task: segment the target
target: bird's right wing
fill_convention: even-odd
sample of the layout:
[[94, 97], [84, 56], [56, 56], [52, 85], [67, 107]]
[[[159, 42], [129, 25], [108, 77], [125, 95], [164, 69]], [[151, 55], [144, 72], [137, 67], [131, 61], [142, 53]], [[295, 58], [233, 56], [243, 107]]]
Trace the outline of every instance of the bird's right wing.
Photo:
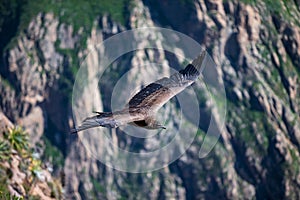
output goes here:
[[111, 113], [112, 112], [95, 112], [99, 114], [94, 116], [85, 118], [80, 125], [71, 130], [71, 133], [76, 133], [87, 129], [101, 126], [104, 127], [112, 128], [116, 128], [118, 127], [134, 121], [142, 120], [146, 117], [137, 111], [133, 112], [129, 112], [129, 110], [122, 110], [124, 111], [119, 111]]
[[163, 78], [156, 81], [150, 84], [144, 88], [131, 98], [127, 106], [129, 106], [129, 109], [138, 107], [141, 108], [146, 108], [152, 112], [155, 112], [174, 96], [179, 93], [194, 82], [198, 77], [200, 75], [200, 71], [201, 67], [205, 64], [204, 60], [205, 60], [206, 53], [204, 50], [192, 63], [187, 65], [185, 69], [178, 71], [180, 72], [175, 73], [168, 78]]

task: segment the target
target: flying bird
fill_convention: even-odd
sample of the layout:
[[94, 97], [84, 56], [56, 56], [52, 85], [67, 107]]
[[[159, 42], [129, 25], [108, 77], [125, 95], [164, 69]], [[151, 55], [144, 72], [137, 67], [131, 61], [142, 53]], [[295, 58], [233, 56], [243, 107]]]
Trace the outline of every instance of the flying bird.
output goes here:
[[91, 128], [101, 126], [103, 127], [114, 128], [128, 124], [148, 129], [166, 129], [159, 121], [155, 119], [155, 115], [160, 108], [174, 96], [182, 91], [196, 81], [200, 74], [200, 69], [204, 62], [206, 54], [206, 51], [203, 51], [192, 63], [187, 65], [184, 69], [172, 74], [169, 78], [165, 77], [154, 82], [148, 85], [133, 96], [122, 110], [113, 112], [93, 112], [97, 115], [84, 119], [81, 125], [71, 130], [71, 133], [75, 133]]

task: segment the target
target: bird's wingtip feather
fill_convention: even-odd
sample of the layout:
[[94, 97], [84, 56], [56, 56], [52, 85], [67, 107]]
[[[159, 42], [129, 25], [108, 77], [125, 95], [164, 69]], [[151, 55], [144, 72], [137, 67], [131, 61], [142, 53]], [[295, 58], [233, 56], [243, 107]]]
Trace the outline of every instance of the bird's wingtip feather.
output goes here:
[[193, 60], [192, 64], [195, 68], [199, 70], [203, 64], [203, 62], [206, 56], [207, 52], [204, 50], [199, 54], [201, 55], [199, 55]]

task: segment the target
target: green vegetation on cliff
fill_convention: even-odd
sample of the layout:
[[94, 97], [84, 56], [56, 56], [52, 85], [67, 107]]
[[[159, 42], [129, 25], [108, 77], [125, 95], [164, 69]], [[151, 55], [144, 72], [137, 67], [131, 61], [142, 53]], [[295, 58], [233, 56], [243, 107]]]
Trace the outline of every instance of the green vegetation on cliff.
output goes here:
[[81, 27], [85, 28], [86, 30], [90, 30], [93, 24], [93, 21], [99, 16], [105, 14], [109, 14], [113, 20], [117, 21], [125, 25], [125, 21], [127, 18], [126, 6], [130, 0], [110, 0], [96, 1], [90, 0], [86, 1], [78, 0], [64, 0], [66, 1], [55, 0], [50, 1], [44, 0], [41, 1], [28, 1], [23, 8], [23, 12], [21, 18], [22, 24], [20, 24], [20, 28], [26, 28], [28, 23], [40, 12], [52, 12], [63, 22], [68, 24], [72, 24], [77, 31]]
[[78, 0], [66, 0], [62, 1], [58, 0], [50, 0], [52, 1], [44, 0], [39, 1], [21, 0], [14, 0], [10, 1], [6, 0], [0, 2], [0, 53], [2, 54], [3, 50], [7, 45], [14, 44], [15, 38], [21, 33], [26, 30], [30, 22], [40, 13], [52, 13], [59, 18], [60, 23], [65, 23], [74, 27], [76, 33], [81, 27], [85, 33], [90, 33], [94, 21], [101, 15], [108, 14], [111, 18], [113, 20], [121, 24], [125, 25], [129, 15], [129, 10], [130, 0], [110, 0], [94, 1], [90, 0], [86, 1]]
[[60, 184], [58, 180], [54, 180], [46, 175], [49, 174], [44, 168], [45, 168], [42, 161], [34, 150], [29, 147], [29, 143], [28, 134], [24, 130], [18, 127], [7, 130], [0, 137], [0, 198], [18, 199], [22, 198], [31, 199], [41, 199], [37, 188], [42, 187], [47, 187], [49, 191], [48, 190], [48, 195], [53, 198], [61, 198], [62, 193]]

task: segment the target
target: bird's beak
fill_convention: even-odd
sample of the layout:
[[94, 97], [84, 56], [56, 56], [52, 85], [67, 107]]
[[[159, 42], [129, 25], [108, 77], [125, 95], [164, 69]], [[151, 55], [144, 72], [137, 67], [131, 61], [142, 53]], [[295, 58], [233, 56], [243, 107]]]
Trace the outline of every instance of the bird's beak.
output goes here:
[[162, 126], [159, 128], [166, 129], [166, 127], [164, 126]]

